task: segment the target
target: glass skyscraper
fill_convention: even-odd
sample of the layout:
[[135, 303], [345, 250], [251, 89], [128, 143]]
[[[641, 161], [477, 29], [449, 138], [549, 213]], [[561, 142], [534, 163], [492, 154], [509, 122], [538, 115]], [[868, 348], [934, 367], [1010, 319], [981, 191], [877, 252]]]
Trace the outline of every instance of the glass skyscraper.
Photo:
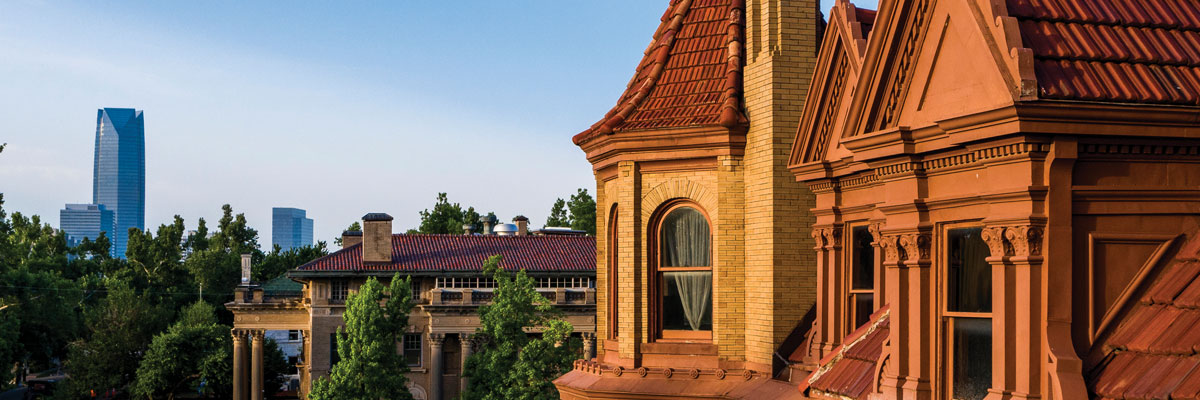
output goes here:
[[124, 257], [126, 249], [129, 228], [145, 229], [145, 142], [143, 112], [139, 110], [120, 108], [104, 108], [98, 110], [95, 147], [93, 186], [93, 203], [103, 206], [114, 214], [110, 235], [114, 257]]
[[306, 211], [302, 209], [275, 207], [272, 211], [272, 243], [285, 251], [297, 247], [309, 246], [313, 244], [313, 220], [306, 217]]
[[60, 212], [60, 228], [66, 234], [68, 247], [74, 247], [81, 243], [84, 238], [95, 240], [101, 232], [107, 232], [111, 242], [114, 218], [112, 211], [107, 209], [102, 205], [94, 204], [68, 204]]

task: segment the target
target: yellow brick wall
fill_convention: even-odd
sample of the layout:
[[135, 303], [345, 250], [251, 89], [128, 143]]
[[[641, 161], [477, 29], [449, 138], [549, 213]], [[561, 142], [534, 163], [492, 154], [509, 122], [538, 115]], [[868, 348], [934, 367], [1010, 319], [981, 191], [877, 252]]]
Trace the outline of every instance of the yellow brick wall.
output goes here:
[[796, 0], [785, 2], [773, 0], [752, 0], [747, 3], [748, 59], [745, 74], [745, 102], [750, 121], [745, 154], [745, 202], [746, 256], [745, 281], [755, 283], [746, 292], [746, 331], [747, 361], [771, 365], [775, 348], [815, 302], [816, 264], [809, 233], [812, 222], [813, 195], [788, 172], [786, 167], [815, 61], [818, 41], [816, 34], [817, 9], [816, 0]]

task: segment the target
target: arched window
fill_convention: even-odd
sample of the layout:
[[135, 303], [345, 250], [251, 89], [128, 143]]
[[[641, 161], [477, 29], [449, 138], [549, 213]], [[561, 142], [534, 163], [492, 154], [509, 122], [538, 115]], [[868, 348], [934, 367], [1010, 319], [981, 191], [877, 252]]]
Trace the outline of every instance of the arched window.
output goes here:
[[680, 203], [668, 207], [658, 226], [656, 238], [658, 251], [656, 269], [659, 330], [663, 339], [712, 339], [713, 289], [713, 277], [710, 227], [707, 217], [696, 207], [687, 203]]
[[613, 205], [610, 211], [609, 218], [609, 224], [607, 229], [608, 237], [608, 271], [607, 281], [608, 287], [607, 310], [609, 329], [609, 339], [618, 337], [619, 331], [619, 272], [618, 268], [619, 252], [618, 220], [617, 205]]

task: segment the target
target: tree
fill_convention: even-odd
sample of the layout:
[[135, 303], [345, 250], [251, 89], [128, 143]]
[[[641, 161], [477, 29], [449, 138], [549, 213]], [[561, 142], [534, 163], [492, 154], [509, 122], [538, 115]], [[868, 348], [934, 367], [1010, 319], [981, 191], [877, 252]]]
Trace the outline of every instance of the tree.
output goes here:
[[114, 389], [120, 392], [129, 392], [130, 386], [134, 380], [143, 354], [157, 333], [167, 327], [174, 312], [167, 304], [160, 302], [150, 293], [137, 293], [124, 282], [116, 279], [108, 279], [104, 282], [108, 295], [95, 306], [85, 311], [85, 321], [91, 332], [88, 337], [76, 340], [70, 344], [66, 367], [71, 372], [70, 389], [73, 394], [80, 396], [94, 391], [99, 393]]
[[[356, 220], [343, 231], [356, 232], [361, 232], [362, 230], [360, 223]], [[334, 243], [339, 247], [343, 247], [343, 240], [341, 236], [339, 236], [334, 239]]]
[[148, 398], [168, 397], [173, 398], [178, 393], [194, 393], [201, 382], [205, 383], [206, 394], [221, 398], [229, 398], [232, 386], [232, 342], [228, 326], [218, 324], [213, 307], [201, 301], [197, 301], [183, 311], [179, 319], [167, 331], [155, 336], [138, 368], [131, 393], [137, 397]]
[[548, 227], [563, 227], [570, 226], [569, 218], [567, 214], [565, 201], [560, 198], [555, 201], [545, 224]]
[[584, 231], [593, 236], [596, 234], [596, 205], [595, 201], [586, 189], [577, 189], [577, 194], [571, 196], [570, 200], [567, 206], [570, 211], [570, 225], [572, 229]]
[[480, 215], [473, 207], [468, 207], [465, 211], [459, 203], [449, 203], [446, 193], [439, 193], [433, 208], [420, 211], [421, 220], [420, 227], [414, 232], [422, 234], [463, 234], [463, 226], [469, 224], [477, 228]]
[[262, 261], [254, 268], [252, 279], [258, 282], [264, 282], [279, 276], [289, 270], [329, 254], [324, 241], [318, 241], [316, 245], [292, 248], [283, 252], [278, 246], [274, 246], [271, 253], [266, 254]]
[[[561, 313], [536, 291], [535, 281], [521, 270], [512, 275], [499, 267], [501, 256], [494, 256], [485, 263], [483, 272], [497, 283], [492, 304], [479, 307], [480, 325], [476, 332], [481, 341], [480, 349], [469, 357], [465, 369], [465, 375], [469, 380], [469, 387], [464, 397], [474, 399], [558, 399], [558, 394], [551, 381], [570, 370], [573, 361], [579, 357], [582, 345], [578, 339], [569, 338], [574, 328], [563, 319]], [[541, 337], [532, 337], [526, 332], [537, 327], [543, 328]]]
[[309, 399], [316, 400], [349, 399], [362, 400], [393, 399], [413, 399], [407, 388], [407, 364], [396, 348], [407, 328], [409, 313], [413, 307], [410, 294], [411, 278], [402, 279], [396, 273], [387, 289], [373, 277], [348, 298], [343, 316], [345, 326], [337, 332], [337, 353], [341, 360], [334, 365], [329, 378], [323, 378], [313, 383]]

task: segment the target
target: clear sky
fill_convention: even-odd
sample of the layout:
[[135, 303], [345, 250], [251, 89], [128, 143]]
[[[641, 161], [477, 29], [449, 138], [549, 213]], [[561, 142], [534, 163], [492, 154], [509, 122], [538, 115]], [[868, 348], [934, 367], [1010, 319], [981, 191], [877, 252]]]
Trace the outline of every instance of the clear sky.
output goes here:
[[[448, 192], [450, 200], [497, 213], [504, 221], [522, 213], [540, 228], [554, 199], [594, 185], [589, 163], [569, 138], [602, 117], [625, 87], [668, 1], [662, 0], [286, 1], [61, 1], [15, 0], [4, 3], [0, 28], [0, 141], [10, 144], [0, 157], [0, 186], [7, 210], [41, 215], [56, 228], [63, 203], [90, 203], [96, 110], [105, 106], [145, 110], [147, 158], [147, 226], [155, 227], [179, 213], [192, 229], [198, 216], [215, 223], [225, 202], [246, 215], [264, 246], [270, 246], [270, 208], [278, 206], [303, 208], [314, 221], [316, 239], [329, 241], [368, 211], [393, 214], [397, 233], [418, 225], [418, 211], [431, 206], [437, 192]], [[857, 1], [873, 9], [875, 1]]]

